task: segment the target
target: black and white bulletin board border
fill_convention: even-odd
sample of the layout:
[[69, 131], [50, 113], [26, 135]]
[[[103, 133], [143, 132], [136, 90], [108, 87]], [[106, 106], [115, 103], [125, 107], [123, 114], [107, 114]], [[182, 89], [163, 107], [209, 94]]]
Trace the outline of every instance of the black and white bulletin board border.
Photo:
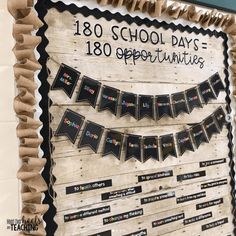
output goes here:
[[[85, 16], [92, 15], [98, 19], [102, 17], [108, 20], [113, 18], [119, 22], [125, 21], [130, 24], [136, 19], [139, 25], [143, 24], [139, 17], [124, 16], [118, 13], [113, 14], [107, 11], [101, 12], [97, 9], [91, 10], [86, 7], [78, 7], [74, 4], [66, 5], [62, 2], [53, 3], [49, 0], [42, 0], [37, 2], [35, 8], [38, 13], [39, 18], [44, 22], [44, 25], [36, 34], [42, 37], [42, 41], [37, 49], [40, 54], [39, 63], [43, 66], [39, 74], [39, 78], [41, 85], [38, 92], [41, 94], [42, 98], [40, 105], [42, 112], [40, 119], [43, 123], [43, 127], [41, 131], [44, 140], [41, 147], [44, 153], [43, 157], [48, 159], [42, 174], [47, 183], [49, 188], [48, 192], [45, 192], [45, 198], [43, 202], [49, 204], [50, 208], [51, 209], [44, 214], [44, 219], [46, 223], [46, 229], [47, 235], [54, 235], [57, 229], [57, 225], [54, 220], [54, 217], [57, 211], [54, 205], [54, 200], [51, 196], [57, 197], [53, 189], [53, 184], [56, 180], [55, 176], [52, 176], [51, 171], [54, 164], [51, 155], [53, 148], [51, 141], [52, 131], [50, 128], [51, 116], [49, 112], [49, 109], [52, 103], [49, 97], [49, 92], [50, 86], [46, 79], [48, 75], [48, 71], [46, 64], [49, 56], [46, 51], [48, 40], [45, 35], [48, 26], [43, 19], [47, 14], [48, 9], [53, 8], [57, 9], [59, 12], [68, 11], [72, 14], [80, 13]], [[221, 37], [224, 39], [225, 71], [225, 81], [227, 93], [226, 101], [228, 105], [227, 108], [227, 113], [231, 113], [230, 103], [231, 105], [228, 75], [228, 54], [227, 52], [228, 48], [227, 44], [228, 38], [226, 34], [222, 32], [200, 29], [195, 27], [183, 26], [181, 24], [177, 25], [173, 23], [160, 22], [156, 20], [150, 21], [146, 20], [145, 23], [148, 27], [153, 22], [160, 27], [166, 28], [170, 28], [174, 30], [186, 31], [190, 33], [193, 32], [216, 37]], [[235, 206], [235, 184], [234, 180], [235, 176], [233, 155], [232, 146], [233, 148], [232, 140], [233, 136], [231, 123], [227, 125], [228, 130], [229, 148], [230, 168], [231, 170], [230, 175], [231, 179], [230, 183], [232, 188], [231, 192], [232, 196], [232, 203], [234, 218], [236, 217]]]

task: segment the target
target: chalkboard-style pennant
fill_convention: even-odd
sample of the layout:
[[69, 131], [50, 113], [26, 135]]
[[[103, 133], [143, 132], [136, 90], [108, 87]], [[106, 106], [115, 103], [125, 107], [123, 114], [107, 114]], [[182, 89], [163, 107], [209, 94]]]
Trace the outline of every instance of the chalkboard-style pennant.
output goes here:
[[202, 107], [202, 103], [201, 103], [199, 95], [197, 89], [197, 87], [193, 87], [195, 88], [188, 89], [186, 92], [186, 95], [189, 108], [189, 110], [191, 113], [193, 109], [197, 107]]
[[218, 73], [215, 74], [211, 77], [210, 77], [209, 81], [210, 79], [211, 86], [212, 86], [217, 97], [218, 97], [218, 96], [220, 92], [221, 91], [225, 91], [225, 88], [223, 83]]
[[132, 93], [130, 93], [122, 92], [121, 97], [121, 113], [120, 115], [121, 117], [127, 114], [129, 114], [136, 119], [137, 115], [136, 116], [137, 106], [137, 95]]
[[204, 102], [207, 104], [208, 104], [208, 102], [212, 99], [216, 99], [216, 97], [211, 87], [209, 82], [207, 81], [202, 82], [199, 86], [199, 90]]
[[69, 109], [67, 109], [64, 114], [57, 129], [55, 133], [55, 136], [67, 136], [70, 140], [74, 144], [79, 133], [84, 120], [84, 117], [73, 111]]
[[200, 144], [204, 142], [207, 143], [209, 142], [205, 133], [202, 125], [201, 124], [197, 124], [197, 125], [192, 126], [190, 130], [191, 133], [194, 141], [196, 145], [197, 149], [200, 145]]
[[186, 101], [184, 92], [178, 92], [180, 93], [176, 93], [172, 94], [172, 98], [173, 108], [175, 115], [176, 118], [181, 112], [188, 113], [189, 113], [188, 110], [187, 103]]
[[106, 134], [105, 143], [103, 152], [103, 156], [105, 156], [109, 154], [113, 154], [116, 158], [120, 159], [121, 150], [122, 148], [123, 138], [123, 134], [119, 132], [109, 130]]
[[87, 121], [78, 146], [79, 148], [87, 146], [91, 148], [96, 154], [99, 146], [99, 145], [104, 129], [104, 127], [95, 123], [91, 122], [92, 121]]
[[117, 114], [117, 110], [118, 104], [119, 95], [120, 91], [119, 90], [108, 86], [104, 86], [102, 90], [102, 93], [100, 102], [99, 107], [99, 111], [106, 110], [108, 110], [115, 115]]
[[156, 96], [156, 104], [157, 118], [158, 120], [162, 118], [164, 116], [168, 116], [173, 118], [173, 113], [171, 107], [170, 96], [168, 95], [159, 95], [161, 96]]
[[219, 107], [214, 113], [213, 115], [215, 118], [217, 122], [218, 126], [220, 129], [221, 131], [223, 127], [227, 122], [226, 121], [226, 116], [224, 111], [222, 107]]
[[76, 97], [76, 102], [80, 102], [85, 101], [89, 102], [90, 105], [95, 108], [97, 100], [101, 85], [101, 83], [88, 77], [84, 76], [81, 83], [77, 98]]
[[143, 160], [145, 163], [148, 159], [152, 158], [156, 160], [159, 160], [158, 151], [158, 144], [157, 137], [151, 136], [147, 136], [143, 137]]
[[80, 72], [62, 63], [63, 64], [61, 64], [56, 76], [51, 88], [52, 90], [56, 90], [60, 89], [64, 91], [70, 99], [72, 97], [74, 90], [77, 84], [77, 82], [80, 76]]
[[169, 135], [160, 136], [160, 142], [162, 157], [164, 161], [169, 155], [176, 157], [177, 157], [177, 156], [174, 140], [173, 134], [167, 134]]
[[125, 159], [126, 161], [132, 158], [133, 157], [141, 162], [141, 137], [143, 136], [135, 135], [127, 135], [126, 144], [126, 154]]
[[209, 141], [214, 133], [215, 134], [220, 133], [215, 122], [215, 121], [212, 116], [207, 117], [203, 122], [203, 125], [206, 131], [208, 138]]
[[153, 96], [145, 95], [139, 95], [138, 105], [139, 107], [139, 119], [141, 119], [145, 117], [149, 117], [153, 119], [154, 119], [154, 111], [153, 106], [154, 98]]
[[184, 131], [179, 132], [176, 134], [177, 144], [179, 149], [180, 155], [181, 157], [186, 150], [194, 151], [193, 145], [191, 140], [189, 131], [188, 130], [184, 130]]

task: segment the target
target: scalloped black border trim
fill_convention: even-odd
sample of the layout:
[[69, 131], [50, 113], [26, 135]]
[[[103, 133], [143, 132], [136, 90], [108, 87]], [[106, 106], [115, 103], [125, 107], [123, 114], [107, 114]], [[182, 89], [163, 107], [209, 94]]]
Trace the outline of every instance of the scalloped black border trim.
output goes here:
[[[48, 40], [45, 35], [48, 26], [44, 20], [49, 8], [55, 8], [60, 12], [69, 11], [72, 15], [79, 13], [86, 17], [92, 15], [97, 19], [104, 18], [109, 21], [114, 19], [118, 22], [124, 21], [130, 24], [135, 22], [137, 26], [146, 25], [147, 27], [154, 26], [157, 28], [171, 29], [174, 31], [178, 30], [182, 32], [187, 31], [188, 33], [192, 33], [212, 36], [224, 38], [224, 54], [225, 74], [226, 92], [227, 112], [231, 112], [230, 104], [231, 104], [229, 84], [229, 75], [228, 70], [229, 66], [228, 61], [228, 44], [227, 46], [228, 39], [227, 35], [222, 31], [218, 32], [215, 30], [206, 29], [180, 25], [182, 24], [175, 25], [174, 23], [160, 22], [155, 19], [151, 20], [147, 18], [142, 19], [137, 16], [132, 18], [129, 14], [123, 15], [119, 13], [112, 13], [107, 10], [103, 11], [96, 9], [92, 10], [84, 6], [83, 7], [79, 7], [74, 4], [67, 5], [60, 1], [55, 3], [48, 0], [39, 0], [35, 6], [36, 11], [38, 12], [38, 16], [44, 24], [38, 31], [36, 35], [41, 36], [42, 40], [37, 49], [40, 54], [39, 63], [43, 66], [38, 76], [39, 80], [42, 82], [38, 92], [41, 94], [42, 98], [39, 104], [43, 112], [39, 119], [43, 122], [43, 126], [41, 133], [43, 140], [41, 147], [44, 153], [43, 158], [47, 158], [47, 162], [43, 171], [42, 175], [48, 185], [49, 190], [45, 192], [45, 197], [42, 203], [49, 204], [49, 210], [44, 214], [43, 218], [46, 223], [46, 228], [45, 228], [47, 235], [52, 236], [54, 235], [58, 227], [54, 220], [54, 216], [56, 215], [56, 209], [53, 203], [53, 199], [49, 196], [57, 196], [50, 184], [50, 172], [52, 167], [51, 150], [53, 150], [53, 146], [50, 140], [52, 133], [49, 125], [52, 118], [49, 109], [52, 103], [48, 95], [50, 88], [49, 84], [46, 79], [48, 77], [46, 63], [49, 56], [46, 51], [46, 48], [48, 44]], [[236, 206], [234, 197], [236, 192], [234, 179], [235, 177], [233, 154], [233, 141], [232, 128], [231, 124], [227, 124], [229, 141], [228, 148], [229, 146], [230, 170], [231, 179], [230, 183], [232, 190], [231, 189], [233, 211], [232, 212], [234, 217], [233, 221], [234, 227], [234, 235], [236, 235]], [[56, 180], [55, 176], [52, 176], [53, 184]]]

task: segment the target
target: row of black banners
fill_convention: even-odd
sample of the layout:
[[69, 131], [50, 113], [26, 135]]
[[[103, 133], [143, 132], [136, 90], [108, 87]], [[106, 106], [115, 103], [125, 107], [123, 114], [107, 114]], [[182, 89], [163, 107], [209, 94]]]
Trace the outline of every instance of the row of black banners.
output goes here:
[[[177, 149], [180, 156], [182, 156], [186, 150], [193, 151], [199, 147], [201, 143], [208, 143], [210, 140], [213, 134], [219, 134], [226, 122], [226, 116], [222, 107], [219, 107], [209, 116], [201, 122], [194, 125], [188, 129], [179, 132], [175, 134], [171, 134], [160, 136], [144, 136], [131, 134], [127, 134], [108, 129], [100, 125], [90, 121], [86, 120], [78, 146], [78, 148], [87, 147], [91, 148], [95, 152], [97, 153], [104, 130], [106, 130], [105, 139], [103, 149], [103, 157], [109, 154], [113, 154], [116, 158], [120, 159], [122, 147], [125, 147], [125, 161], [134, 158], [144, 162], [151, 158], [158, 160], [161, 154], [163, 161], [169, 156], [177, 157]], [[67, 136], [74, 144], [77, 138], [85, 119], [83, 116], [69, 109], [67, 109], [64, 114], [56, 131], [54, 136]]]
[[[187, 90], [169, 95], [139, 95], [121, 91], [115, 88], [103, 85], [99, 82], [86, 76], [83, 76], [76, 100], [76, 102], [88, 102], [91, 106], [95, 108], [98, 100], [100, 89], [101, 93], [98, 106], [98, 111], [109, 110], [112, 114], [116, 115], [119, 113], [121, 117], [128, 114], [137, 119], [141, 119], [145, 117], [148, 117], [155, 120], [160, 120], [163, 116], [176, 117], [181, 113], [190, 113], [195, 108], [199, 108], [203, 107], [203, 104], [207, 104], [211, 99], [216, 99], [221, 91], [224, 91], [224, 85], [218, 73], [215, 73], [213, 76], [194, 87]], [[51, 88], [53, 90], [61, 89], [71, 98], [81, 74], [80, 72], [62, 63]]]

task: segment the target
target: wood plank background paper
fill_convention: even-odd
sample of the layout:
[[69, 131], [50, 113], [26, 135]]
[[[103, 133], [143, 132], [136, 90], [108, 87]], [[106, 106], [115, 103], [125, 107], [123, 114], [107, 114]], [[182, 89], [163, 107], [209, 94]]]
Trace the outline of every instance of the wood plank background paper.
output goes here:
[[[52, 137], [51, 141], [55, 148], [51, 156], [56, 164], [53, 170], [56, 180], [54, 189], [57, 194], [54, 204], [58, 210], [55, 219], [58, 225], [56, 235], [61, 236], [82, 235], [110, 235], [114, 236], [129, 235], [153, 235], [179, 236], [209, 235], [220, 236], [233, 235], [233, 219], [231, 203], [231, 195], [228, 140], [227, 135], [228, 131], [225, 127], [220, 134], [213, 137], [209, 144], [202, 144], [199, 149], [194, 152], [186, 152], [181, 158], [169, 157], [164, 161], [157, 161], [150, 159], [144, 163], [131, 159], [125, 162], [117, 159], [111, 155], [102, 158], [101, 152], [102, 144], [96, 154], [89, 148], [77, 148], [79, 137], [74, 145], [65, 137]], [[82, 75], [86, 75], [105, 84], [124, 91], [147, 95], [168, 94], [185, 90], [198, 84], [218, 72], [224, 81], [225, 76], [224, 69], [223, 38], [204, 34], [170, 29], [156, 28], [154, 21], [153, 26], [147, 27], [144, 23], [149, 23], [148, 18], [142, 21], [135, 19], [139, 26], [135, 23], [129, 24], [124, 21], [118, 22], [115, 18], [109, 21], [102, 17], [98, 19], [91, 15], [86, 17], [79, 13], [74, 15], [67, 11], [60, 12], [53, 8], [48, 10], [45, 20], [48, 26], [45, 34], [48, 40], [47, 53], [57, 61], [68, 65], [80, 71]], [[87, 119], [104, 126], [118, 131], [141, 135], [161, 135], [178, 132], [197, 122], [201, 121], [209, 115], [220, 105], [225, 106], [226, 92], [221, 92], [217, 100], [213, 100], [201, 109], [196, 109], [190, 114], [182, 114], [174, 119], [166, 118], [156, 121], [146, 118], [138, 121], [129, 116], [119, 118], [106, 111], [100, 112], [85, 103], [75, 103], [81, 79], [79, 80], [72, 98], [68, 98], [62, 90], [50, 91], [50, 97], [53, 104], [49, 110], [54, 118], [50, 126], [54, 133], [66, 109], [69, 108], [83, 115]], [[203, 65], [197, 64], [189, 65], [165, 62], [162, 63], [128, 59], [118, 59], [116, 55], [117, 48], [143, 50], [155, 52], [158, 48], [169, 53], [181, 53], [185, 51], [189, 54], [202, 57]], [[139, 40], [130, 42], [128, 28], [133, 32], [143, 30], [149, 33], [155, 31], [163, 41], [154, 45], [150, 41], [143, 43]], [[66, 194], [66, 188], [75, 185], [88, 185], [95, 182], [99, 183], [106, 187], [87, 191], [81, 191], [71, 194]], [[160, 172], [173, 173], [170, 177], [141, 182], [138, 181], [138, 176]], [[111, 56], [102, 55], [96, 56], [93, 51], [95, 42], [99, 42], [102, 46], [108, 43], [111, 47]], [[128, 189], [134, 193], [128, 196], [119, 197], [112, 199], [102, 199], [102, 194], [124, 189]], [[177, 181], [177, 175], [192, 173], [204, 170], [205, 176], [190, 179], [181, 182]], [[48, 66], [51, 73], [47, 82], [52, 83], [60, 66], [49, 59]], [[81, 212], [81, 219], [64, 222], [64, 216], [76, 212]], [[224, 159], [220, 164], [200, 167], [199, 162]], [[94, 28], [101, 26], [103, 32], [101, 37], [95, 37]], [[88, 23], [93, 33], [89, 36], [85, 36], [84, 32]], [[217, 181], [216, 185], [203, 189], [203, 184]], [[125, 40], [121, 38], [120, 31], [123, 27], [128, 27], [124, 32]], [[148, 197], [155, 197], [155, 201], [144, 204]], [[92, 210], [98, 214], [88, 217], [83, 217]], [[111, 29], [115, 25], [116, 41]], [[90, 44], [92, 53], [88, 55], [88, 44]], [[196, 50], [193, 43], [196, 38], [198, 47]], [[81, 35], [75, 35], [79, 27]]]

